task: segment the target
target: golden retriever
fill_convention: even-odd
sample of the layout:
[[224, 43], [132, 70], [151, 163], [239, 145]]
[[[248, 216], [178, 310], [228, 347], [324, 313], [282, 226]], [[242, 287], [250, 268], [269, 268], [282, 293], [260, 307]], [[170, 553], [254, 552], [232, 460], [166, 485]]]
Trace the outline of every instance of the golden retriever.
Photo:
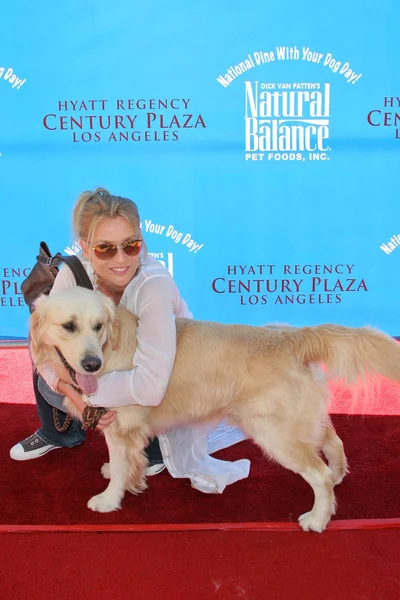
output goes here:
[[[400, 381], [400, 346], [389, 336], [369, 328], [351, 328], [333, 325], [297, 328], [228, 325], [177, 318], [177, 353], [166, 395], [159, 406], [146, 407], [135, 405], [116, 408], [118, 418], [104, 431], [111, 461], [102, 467], [102, 474], [111, 481], [105, 491], [89, 500], [88, 507], [94, 511], [109, 512], [119, 508], [126, 490], [136, 493], [146, 488], [144, 472], [147, 462], [143, 451], [151, 437], [182, 424], [227, 421], [240, 428], [275, 461], [301, 475], [314, 491], [315, 500], [312, 509], [298, 518], [303, 530], [323, 531], [335, 510], [334, 486], [341, 482], [348, 469], [342, 443], [329, 419], [327, 381], [331, 379], [345, 380], [351, 386], [366, 375], [378, 374], [396, 381]], [[59, 352], [76, 374], [76, 379], [85, 393], [96, 390], [96, 377], [111, 371], [132, 369], [136, 343], [137, 317], [99, 292], [74, 287], [40, 298], [31, 317], [30, 330], [32, 360], [38, 366], [47, 362], [62, 376], [67, 377]], [[319, 377], [319, 362], [326, 365], [326, 376]], [[77, 412], [66, 398], [66, 405], [71, 412]], [[320, 456], [321, 449], [327, 459], [329, 467]]]

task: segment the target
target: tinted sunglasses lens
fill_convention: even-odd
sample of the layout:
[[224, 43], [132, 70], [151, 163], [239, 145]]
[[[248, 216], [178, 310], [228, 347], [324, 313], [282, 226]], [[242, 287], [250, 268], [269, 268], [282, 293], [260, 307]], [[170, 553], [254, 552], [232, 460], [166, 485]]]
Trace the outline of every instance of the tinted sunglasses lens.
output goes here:
[[101, 260], [109, 260], [113, 258], [117, 253], [117, 247], [115, 246], [111, 246], [103, 244], [98, 244], [100, 245], [95, 246], [94, 250], [95, 256]]
[[140, 253], [142, 245], [141, 241], [134, 241], [124, 245], [124, 253], [131, 257], [137, 255]]

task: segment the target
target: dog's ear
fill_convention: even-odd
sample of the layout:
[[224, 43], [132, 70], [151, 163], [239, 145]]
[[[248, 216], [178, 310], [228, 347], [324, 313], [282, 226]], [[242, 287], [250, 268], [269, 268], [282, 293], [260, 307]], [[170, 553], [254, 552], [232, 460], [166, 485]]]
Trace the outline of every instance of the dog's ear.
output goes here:
[[118, 345], [120, 329], [120, 320], [118, 317], [117, 313], [114, 313], [114, 318], [111, 324], [111, 336], [110, 338], [111, 346], [113, 350], [117, 350], [118, 349]]
[[34, 301], [33, 307], [35, 311], [30, 315], [29, 325], [29, 334], [30, 348], [32, 359], [35, 364], [39, 364], [41, 360], [41, 355], [42, 349], [40, 329], [43, 316], [43, 312], [42, 310], [43, 306], [48, 299], [48, 295], [42, 294]]
[[103, 295], [103, 299], [105, 308], [107, 313], [107, 340], [111, 345], [112, 349], [115, 350], [118, 348], [119, 328], [119, 319], [117, 313], [117, 308], [111, 299]]
[[34, 301], [33, 306], [35, 311], [36, 311], [48, 300], [48, 296], [44, 294], [42, 294]]
[[40, 340], [40, 326], [41, 318], [39, 313], [36, 309], [30, 316], [29, 325], [29, 331], [30, 349], [33, 362], [37, 364], [39, 358], [41, 345]]

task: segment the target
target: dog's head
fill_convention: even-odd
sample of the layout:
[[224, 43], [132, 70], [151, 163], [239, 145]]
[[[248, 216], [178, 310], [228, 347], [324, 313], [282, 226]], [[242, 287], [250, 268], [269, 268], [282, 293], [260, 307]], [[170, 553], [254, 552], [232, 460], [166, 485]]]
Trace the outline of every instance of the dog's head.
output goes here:
[[31, 351], [33, 362], [38, 366], [46, 361], [54, 366], [61, 361], [68, 370], [68, 366], [75, 373], [76, 381], [84, 393], [94, 393], [97, 389], [97, 380], [94, 374], [98, 375], [101, 371], [104, 360], [104, 350], [106, 344], [115, 344], [118, 333], [118, 326], [114, 303], [109, 298], [99, 292], [89, 290], [79, 287], [73, 287], [55, 293], [49, 296], [42, 296], [35, 302], [35, 309], [30, 319], [30, 329]]

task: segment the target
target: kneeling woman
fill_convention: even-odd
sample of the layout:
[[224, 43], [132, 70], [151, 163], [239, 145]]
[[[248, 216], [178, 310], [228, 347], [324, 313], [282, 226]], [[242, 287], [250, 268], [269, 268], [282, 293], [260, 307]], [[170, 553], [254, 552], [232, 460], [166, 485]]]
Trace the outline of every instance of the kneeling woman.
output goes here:
[[[134, 356], [134, 370], [109, 373], [99, 378], [98, 390], [92, 399], [92, 404], [110, 409], [100, 420], [98, 427], [104, 430], [115, 418], [113, 407], [135, 404], [146, 406], [158, 405], [163, 399], [173, 367], [176, 351], [175, 317], [193, 317], [168, 270], [147, 253], [140, 229], [140, 218], [136, 204], [128, 199], [111, 195], [101, 187], [94, 192], [84, 192], [78, 199], [73, 212], [73, 227], [82, 248], [81, 260], [95, 288], [130, 310], [139, 317], [137, 334], [138, 346]], [[166, 466], [172, 477], [189, 477], [193, 486], [206, 493], [221, 493], [226, 486], [249, 475], [249, 460], [231, 462], [218, 460], [208, 455], [208, 432], [204, 426], [178, 428], [160, 436], [151, 442], [147, 450], [149, 461], [148, 475], [157, 474]], [[27, 460], [39, 457], [54, 449], [79, 445], [85, 438], [85, 433], [79, 423], [74, 422], [66, 433], [59, 433], [53, 422], [53, 406], [62, 410], [62, 398], [67, 395], [81, 411], [85, 405], [79, 394], [67, 383], [58, 379], [53, 371], [46, 370], [39, 376], [34, 374], [34, 385], [41, 428], [11, 449], [10, 456], [16, 460]], [[74, 276], [66, 264], [57, 275], [52, 292], [76, 285]], [[216, 448], [225, 447], [223, 441]], [[245, 436], [238, 436], [237, 441]]]

